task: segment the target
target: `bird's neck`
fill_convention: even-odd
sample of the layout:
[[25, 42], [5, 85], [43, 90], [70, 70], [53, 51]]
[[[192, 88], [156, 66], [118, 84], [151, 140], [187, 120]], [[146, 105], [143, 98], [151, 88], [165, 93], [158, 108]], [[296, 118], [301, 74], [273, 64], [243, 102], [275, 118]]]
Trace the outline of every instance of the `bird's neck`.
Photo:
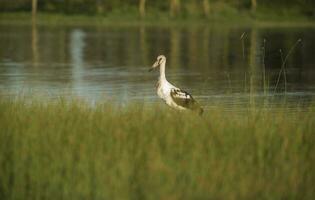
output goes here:
[[161, 63], [160, 70], [160, 75], [159, 80], [162, 81], [166, 81], [165, 70], [165, 63], [163, 63], [162, 65]]

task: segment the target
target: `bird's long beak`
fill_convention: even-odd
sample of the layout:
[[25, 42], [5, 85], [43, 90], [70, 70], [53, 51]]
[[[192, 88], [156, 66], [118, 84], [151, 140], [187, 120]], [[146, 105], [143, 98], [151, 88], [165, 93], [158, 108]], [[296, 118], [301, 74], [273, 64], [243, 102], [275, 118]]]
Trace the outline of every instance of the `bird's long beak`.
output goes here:
[[149, 70], [150, 73], [153, 69], [154, 69], [159, 66], [159, 62], [157, 61], [156, 61]]

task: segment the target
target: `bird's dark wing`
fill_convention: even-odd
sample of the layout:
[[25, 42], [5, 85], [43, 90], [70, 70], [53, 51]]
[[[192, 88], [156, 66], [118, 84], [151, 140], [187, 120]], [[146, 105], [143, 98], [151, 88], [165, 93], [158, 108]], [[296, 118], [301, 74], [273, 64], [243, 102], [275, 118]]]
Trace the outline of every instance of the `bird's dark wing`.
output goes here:
[[172, 88], [170, 94], [174, 102], [178, 105], [185, 108], [192, 109], [196, 106], [197, 102], [194, 99], [188, 92], [175, 88]]
[[185, 108], [196, 111], [200, 114], [198, 115], [202, 115], [202, 114], [204, 110], [203, 109], [188, 92], [176, 88], [172, 88], [174, 89], [171, 89], [170, 95], [174, 102], [178, 105]]

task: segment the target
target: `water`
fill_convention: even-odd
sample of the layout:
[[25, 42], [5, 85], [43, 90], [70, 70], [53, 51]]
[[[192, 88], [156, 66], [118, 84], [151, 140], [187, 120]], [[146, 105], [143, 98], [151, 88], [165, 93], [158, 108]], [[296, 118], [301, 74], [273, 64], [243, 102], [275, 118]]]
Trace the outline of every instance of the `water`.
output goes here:
[[[198, 26], [163, 27], [155, 26], [39, 26], [16, 25], [0, 25], [0, 94], [7, 97], [38, 95], [47, 100], [67, 96], [83, 98], [90, 102], [109, 101], [124, 103], [131, 101], [152, 102], [159, 101], [155, 92], [155, 83], [157, 79], [158, 72], [149, 73], [148, 70], [159, 54], [165, 54], [167, 58], [167, 78], [175, 85], [191, 93], [206, 107], [210, 107], [218, 103], [226, 105], [229, 109], [247, 104], [255, 103], [267, 100], [275, 105], [279, 104], [284, 101], [305, 104], [311, 102], [315, 95], [315, 58], [314, 54], [315, 44], [315, 28], [292, 27], [288, 28], [228, 27]], [[277, 82], [282, 63], [289, 51], [299, 39], [301, 39], [288, 58], [285, 67], [285, 76], [282, 72], [278, 84]]]

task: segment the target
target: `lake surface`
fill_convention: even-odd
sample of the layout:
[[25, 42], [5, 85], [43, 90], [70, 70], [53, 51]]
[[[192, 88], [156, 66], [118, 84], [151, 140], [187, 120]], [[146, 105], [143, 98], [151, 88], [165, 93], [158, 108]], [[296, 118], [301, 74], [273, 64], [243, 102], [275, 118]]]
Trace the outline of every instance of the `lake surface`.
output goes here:
[[[175, 85], [189, 92], [207, 108], [219, 103], [225, 105], [229, 108], [269, 100], [274, 106], [284, 101], [300, 104], [307, 104], [315, 98], [315, 28], [292, 27], [288, 28], [226, 27], [215, 27], [210, 25], [198, 26], [161, 27], [157, 26], [38, 26], [18, 25], [0, 25], [0, 92], [2, 96], [13, 97], [19, 95], [28, 96], [39, 95], [46, 100], [59, 98], [61, 96], [83, 98], [90, 102], [109, 101], [124, 103], [131, 101], [140, 101], [149, 103], [159, 101], [155, 91], [155, 84], [159, 71], [149, 73], [148, 70], [158, 55], [163, 54], [167, 56], [167, 78]], [[291, 54], [285, 59], [291, 48]], [[284, 67], [281, 69], [284, 60], [286, 60]]]

